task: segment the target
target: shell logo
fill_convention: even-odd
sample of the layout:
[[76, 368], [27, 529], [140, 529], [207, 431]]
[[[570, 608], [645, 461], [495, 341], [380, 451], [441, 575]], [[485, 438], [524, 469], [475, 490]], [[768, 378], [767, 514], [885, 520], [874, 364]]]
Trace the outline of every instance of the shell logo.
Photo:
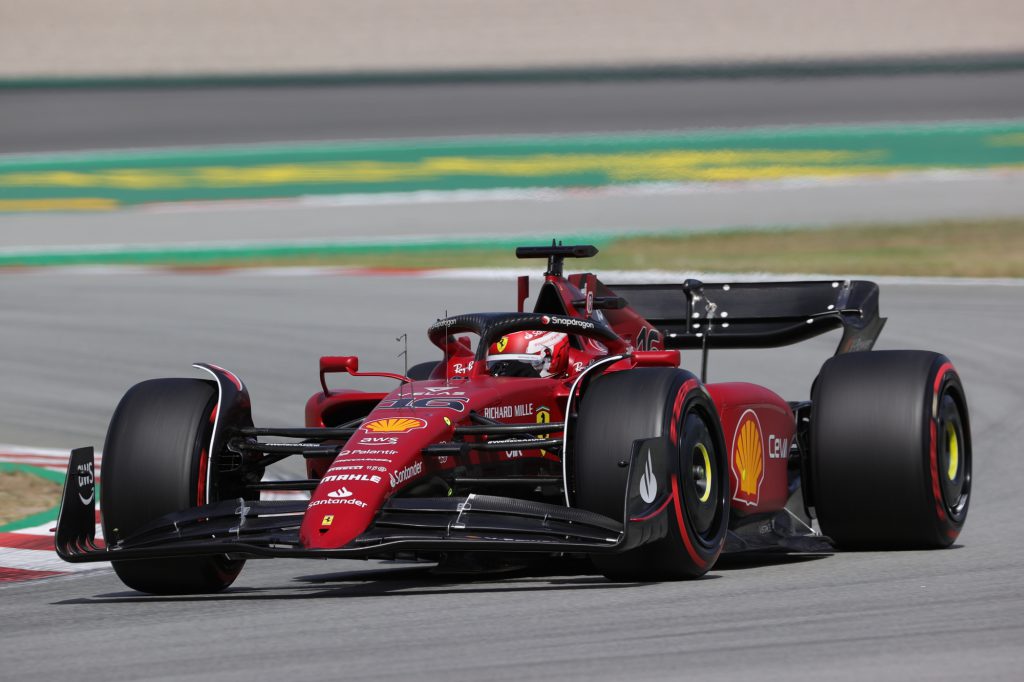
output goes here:
[[402, 417], [404, 418], [391, 418], [379, 419], [368, 422], [363, 425], [364, 431], [379, 433], [403, 433], [418, 429], [424, 428], [426, 423], [423, 419]]
[[750, 506], [758, 505], [760, 488], [764, 478], [764, 450], [762, 430], [756, 414], [753, 410], [748, 409], [741, 415], [734, 434], [731, 461], [731, 468], [736, 485], [732, 499]]

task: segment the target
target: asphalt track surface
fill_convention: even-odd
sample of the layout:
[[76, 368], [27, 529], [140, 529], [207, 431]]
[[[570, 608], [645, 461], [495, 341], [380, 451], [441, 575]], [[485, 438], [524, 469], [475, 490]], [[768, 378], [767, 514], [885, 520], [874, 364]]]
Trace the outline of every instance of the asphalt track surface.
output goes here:
[[1024, 71], [795, 78], [675, 79], [621, 81], [331, 86], [112, 88], [108, 89], [0, 90], [0, 153], [284, 141], [511, 134], [547, 134], [647, 130], [680, 130], [698, 128], [1016, 118], [1024, 111]]
[[[944, 551], [840, 554], [813, 559], [722, 563], [701, 581], [639, 585], [615, 583], [572, 569], [469, 580], [431, 575], [425, 567], [367, 562], [251, 561], [232, 590], [212, 597], [153, 598], [127, 591], [110, 572], [0, 588], [0, 651], [4, 679], [232, 679], [327, 678], [388, 680], [653, 679], [1017, 679], [1024, 656], [1024, 600], [1018, 575], [1024, 552], [1017, 538], [1024, 476], [1019, 460], [1022, 369], [1015, 343], [1024, 333], [1024, 297], [1019, 286], [947, 286], [893, 285], [882, 288], [882, 313], [890, 318], [878, 348], [922, 347], [944, 351], [957, 363], [968, 393], [975, 441], [974, 498], [965, 530], [955, 548]], [[0, 433], [4, 441], [55, 447], [101, 444], [107, 419], [121, 393], [134, 382], [156, 376], [190, 376], [189, 362], [206, 359], [233, 369], [249, 383], [258, 424], [297, 424], [304, 399], [315, 390], [317, 355], [359, 353], [364, 367], [398, 368], [396, 335], [412, 331], [414, 360], [430, 356], [421, 330], [447, 308], [450, 312], [511, 307], [513, 284], [404, 278], [274, 277], [259, 275], [85, 275], [66, 271], [0, 275]], [[712, 357], [711, 380], [745, 378], [761, 381], [788, 398], [801, 399], [835, 339], [822, 338], [797, 347], [756, 353], [723, 351]]]

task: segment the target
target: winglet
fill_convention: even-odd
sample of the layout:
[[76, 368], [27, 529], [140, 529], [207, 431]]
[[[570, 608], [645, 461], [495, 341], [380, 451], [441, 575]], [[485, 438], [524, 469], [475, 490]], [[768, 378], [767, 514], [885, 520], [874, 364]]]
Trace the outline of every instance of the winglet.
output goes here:
[[95, 481], [94, 452], [92, 447], [73, 449], [70, 456], [56, 531], [55, 546], [57, 554], [66, 561], [75, 561], [76, 556], [98, 549], [95, 540], [96, 508], [96, 498], [97, 490]]

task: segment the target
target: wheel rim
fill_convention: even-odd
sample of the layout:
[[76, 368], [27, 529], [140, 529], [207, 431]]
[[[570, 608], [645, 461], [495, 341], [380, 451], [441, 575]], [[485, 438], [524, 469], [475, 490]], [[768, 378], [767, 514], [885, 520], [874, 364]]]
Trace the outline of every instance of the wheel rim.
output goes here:
[[682, 505], [688, 521], [695, 535], [707, 545], [717, 534], [721, 496], [720, 486], [721, 478], [720, 464], [715, 442], [704, 418], [696, 411], [691, 411], [685, 418], [681, 432], [680, 455], [680, 469], [682, 480]]
[[949, 464], [947, 468], [947, 478], [951, 481], [955, 480], [959, 472], [959, 440], [955, 428], [952, 424], [947, 422], [945, 430], [946, 440], [946, 447], [948, 454]]
[[708, 451], [703, 443], [698, 443], [694, 449], [693, 477], [698, 495], [698, 501], [705, 504], [709, 499], [712, 491], [713, 475], [713, 470]]
[[943, 393], [939, 406], [936, 438], [937, 464], [943, 503], [950, 515], [956, 518], [964, 511], [968, 500], [971, 476], [968, 444], [965, 437], [963, 422], [958, 403], [948, 391]]

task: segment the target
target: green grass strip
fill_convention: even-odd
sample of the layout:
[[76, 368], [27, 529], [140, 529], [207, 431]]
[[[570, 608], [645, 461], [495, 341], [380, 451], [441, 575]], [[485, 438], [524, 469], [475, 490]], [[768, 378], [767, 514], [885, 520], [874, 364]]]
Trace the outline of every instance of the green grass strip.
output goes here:
[[[440, 256], [445, 262], [465, 264], [464, 253], [489, 250], [511, 258], [515, 247], [530, 243], [537, 244], [549, 243], [550, 237], [470, 238], [384, 242], [363, 242], [355, 243], [331, 241], [242, 243], [238, 244], [132, 246], [56, 249], [23, 249], [0, 251], [0, 267], [35, 267], [81, 265], [158, 265], [195, 267], [287, 263], [307, 261], [342, 263], [361, 257], [376, 258], [385, 263], [392, 256]], [[600, 246], [611, 241], [615, 235], [574, 235], [571, 241], [590, 243]]]
[[20, 472], [29, 474], [63, 485], [65, 478], [65, 474], [37, 466], [18, 463], [6, 462], [0, 462], [0, 473], [15, 472]]
[[[592, 243], [602, 251], [580, 266], [594, 272], [613, 270], [662, 270], [681, 272], [825, 273], [894, 276], [1024, 278], [1024, 216], [1015, 219], [953, 220], [887, 224], [858, 224], [796, 229], [783, 227], [686, 232], [575, 234], [562, 239], [567, 243]], [[514, 236], [495, 239], [482, 238], [350, 243], [325, 241], [290, 243], [271, 242], [239, 244], [134, 246], [57, 250], [10, 250], [0, 253], [0, 267], [137, 265], [188, 269], [250, 267], [314, 266], [404, 270], [470, 267], [489, 268], [530, 267], [514, 257], [515, 246], [546, 244], [550, 238], [537, 236]]]
[[508, 189], [596, 187], [645, 183], [677, 183], [757, 182], [794, 178], [827, 178], [942, 169], [983, 169], [997, 167], [1024, 167], [1024, 120], [902, 125], [801, 127], [691, 133], [539, 136], [321, 143], [17, 156], [0, 158], [0, 211], [47, 210], [98, 210], [156, 202], [251, 200], [305, 196]]
[[985, 136], [1024, 132], [1024, 118], [986, 121], [954, 121], [913, 123], [783, 126], [770, 126], [740, 129], [706, 129], [697, 131], [645, 133], [584, 133], [580, 134], [406, 138], [395, 140], [298, 142], [293, 143], [237, 144], [131, 150], [65, 152], [0, 155], [0, 171], [74, 167], [78, 165], [108, 168], [130, 163], [148, 166], [172, 165], [184, 162], [197, 164], [222, 161], [247, 162], [292, 158], [315, 160], [326, 158], [417, 158], [427, 154], [460, 151], [474, 154], [496, 152], [657, 150], [677, 146], [691, 146], [697, 149], [728, 147], [746, 148], [752, 145], [785, 148], [791, 143], [825, 144], [830, 141], [917, 138], [933, 138], [937, 136]]
[[[56, 521], [60, 508], [59, 504], [52, 508], [8, 523], [0, 526], [0, 532], [9, 532], [41, 525], [49, 521]], [[64, 474], [35, 466], [15, 463], [0, 462], [0, 474], [14, 472], [20, 472], [35, 476], [63, 485], [65, 478]]]
[[51, 509], [28, 516], [0, 527], [0, 532], [9, 532], [37, 526], [44, 524], [50, 521], [56, 522], [61, 507], [58, 505]]

